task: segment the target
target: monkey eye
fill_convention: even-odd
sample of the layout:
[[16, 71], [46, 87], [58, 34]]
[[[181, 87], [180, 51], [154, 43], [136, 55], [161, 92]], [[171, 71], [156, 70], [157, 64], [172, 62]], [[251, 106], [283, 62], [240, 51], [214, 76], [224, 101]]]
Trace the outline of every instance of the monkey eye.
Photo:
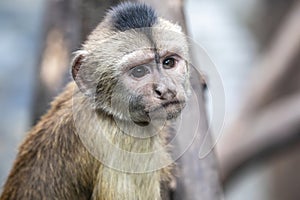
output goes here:
[[148, 69], [144, 66], [136, 66], [138, 67], [134, 67], [131, 71], [131, 75], [136, 78], [140, 78], [144, 76], [149, 73]]
[[169, 58], [164, 59], [162, 63], [164, 68], [167, 69], [173, 68], [175, 66], [176, 62], [175, 58], [171, 57], [167, 57]]

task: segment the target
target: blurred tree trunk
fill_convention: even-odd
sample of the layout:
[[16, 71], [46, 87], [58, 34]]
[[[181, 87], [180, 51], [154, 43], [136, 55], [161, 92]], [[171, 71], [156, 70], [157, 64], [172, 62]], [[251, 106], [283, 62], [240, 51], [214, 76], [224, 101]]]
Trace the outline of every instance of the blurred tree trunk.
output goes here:
[[32, 120], [34, 125], [39, 120], [40, 116], [44, 114], [49, 107], [49, 103], [62, 89], [62, 88], [68, 80], [69, 65], [72, 51], [74, 51], [80, 45], [80, 19], [79, 10], [80, 0], [66, 0], [64, 1], [46, 1], [44, 21], [44, 47], [42, 53], [41, 51], [40, 63], [36, 71], [37, 73], [35, 95], [32, 110]]

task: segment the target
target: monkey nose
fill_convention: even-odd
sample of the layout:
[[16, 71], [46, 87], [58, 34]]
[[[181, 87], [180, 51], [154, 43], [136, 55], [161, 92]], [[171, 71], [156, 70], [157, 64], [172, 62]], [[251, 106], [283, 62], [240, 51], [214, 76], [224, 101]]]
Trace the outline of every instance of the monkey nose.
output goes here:
[[156, 98], [158, 98], [162, 100], [172, 100], [176, 97], [177, 93], [176, 91], [164, 86], [156, 86], [158, 85], [154, 86], [154, 91]]

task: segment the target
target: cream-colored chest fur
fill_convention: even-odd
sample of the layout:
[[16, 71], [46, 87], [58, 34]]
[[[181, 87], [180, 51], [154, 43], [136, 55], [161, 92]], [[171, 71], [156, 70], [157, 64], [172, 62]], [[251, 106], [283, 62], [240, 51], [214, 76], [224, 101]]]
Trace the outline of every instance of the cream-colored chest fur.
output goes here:
[[99, 172], [97, 180], [99, 181], [96, 190], [94, 190], [94, 200], [155, 200], [161, 200], [160, 193], [161, 193], [160, 188], [161, 172], [159, 171], [149, 173], [139, 174], [131, 174], [121, 172], [105, 167]]

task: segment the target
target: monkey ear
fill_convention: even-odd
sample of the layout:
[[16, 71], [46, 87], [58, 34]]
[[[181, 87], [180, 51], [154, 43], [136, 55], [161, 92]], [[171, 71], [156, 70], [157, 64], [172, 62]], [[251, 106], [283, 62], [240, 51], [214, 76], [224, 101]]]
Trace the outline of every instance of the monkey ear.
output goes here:
[[73, 79], [76, 81], [77, 76], [81, 67], [83, 61], [88, 53], [88, 52], [84, 50], [79, 50], [81, 51], [78, 51], [74, 53], [75, 55], [72, 61], [72, 67], [71, 71]]
[[78, 87], [81, 91], [83, 93], [89, 96], [92, 94], [91, 85], [90, 87], [88, 83], [85, 79], [83, 73], [83, 69], [81, 69], [83, 63], [85, 58], [87, 54], [88, 56], [88, 52], [84, 50], [81, 50], [76, 52], [71, 65], [72, 66], [71, 71], [72, 76]]

